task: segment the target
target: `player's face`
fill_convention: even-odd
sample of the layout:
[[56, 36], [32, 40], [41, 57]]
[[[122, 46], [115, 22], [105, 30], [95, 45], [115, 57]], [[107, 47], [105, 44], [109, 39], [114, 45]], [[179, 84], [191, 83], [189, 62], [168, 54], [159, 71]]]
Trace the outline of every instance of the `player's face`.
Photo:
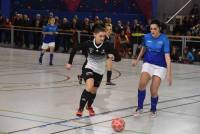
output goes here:
[[55, 23], [55, 19], [51, 19], [50, 22], [51, 25], [54, 25]]
[[152, 36], [156, 38], [157, 37], [160, 35], [160, 27], [159, 29], [158, 25], [154, 24], [151, 24], [150, 29]]
[[105, 32], [97, 32], [99, 33], [94, 33], [94, 37], [96, 42], [96, 44], [100, 44], [104, 42], [105, 38], [105, 34], [106, 36]]

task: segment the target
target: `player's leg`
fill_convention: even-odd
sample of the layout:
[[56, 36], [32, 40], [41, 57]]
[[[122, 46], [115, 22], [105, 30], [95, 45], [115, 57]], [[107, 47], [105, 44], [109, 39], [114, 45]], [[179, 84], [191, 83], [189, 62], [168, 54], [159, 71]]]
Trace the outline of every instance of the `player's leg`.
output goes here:
[[158, 92], [161, 82], [161, 81], [165, 79], [166, 73], [167, 72], [166, 68], [160, 67], [155, 67], [154, 73], [153, 74], [152, 81], [150, 89], [151, 93], [151, 111], [152, 117], [155, 117], [156, 115], [157, 108], [158, 98], [159, 100]]
[[106, 62], [107, 68], [107, 80], [106, 85], [116, 85], [116, 84], [111, 82], [112, 72], [113, 63], [111, 58], [108, 58]]
[[148, 83], [151, 79], [151, 75], [150, 74], [146, 72], [142, 72], [141, 76], [140, 77], [138, 92], [138, 96], [137, 94], [138, 100], [138, 104], [135, 114], [134, 112], [134, 116], [139, 116], [143, 109], [143, 106], [146, 95], [146, 87]]
[[84, 91], [82, 93], [80, 100], [78, 112], [75, 114], [78, 116], [82, 116], [82, 113], [84, 109], [86, 104], [94, 91], [96, 91], [95, 87], [94, 86], [94, 74], [92, 70], [88, 69], [84, 69], [83, 73], [85, 82], [86, 82], [86, 89], [84, 89]]
[[43, 60], [43, 57], [45, 53], [48, 48], [48, 44], [47, 43], [43, 43], [42, 48], [42, 50], [40, 54], [39, 60], [39, 64], [42, 64]]
[[93, 109], [92, 105], [96, 97], [96, 94], [97, 90], [101, 83], [103, 76], [104, 75], [100, 75], [94, 72], [94, 86], [90, 92], [91, 93], [89, 99], [88, 98], [87, 109], [88, 111], [90, 116], [94, 116], [95, 115], [95, 111]]
[[152, 82], [150, 87], [151, 95], [151, 107], [150, 111], [151, 111], [153, 117], [156, 116], [157, 107], [158, 99], [158, 92], [161, 82], [161, 81], [160, 77], [154, 75], [152, 78]]

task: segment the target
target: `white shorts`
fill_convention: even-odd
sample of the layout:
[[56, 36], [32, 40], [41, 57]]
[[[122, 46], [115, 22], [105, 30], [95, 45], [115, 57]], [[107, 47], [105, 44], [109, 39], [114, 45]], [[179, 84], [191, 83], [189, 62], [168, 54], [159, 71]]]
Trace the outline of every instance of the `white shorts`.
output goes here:
[[55, 42], [45, 43], [43, 41], [42, 48], [42, 49], [46, 50], [47, 49], [50, 47], [55, 47]]
[[142, 72], [146, 72], [147, 73], [152, 77], [153, 76], [157, 76], [161, 78], [161, 80], [164, 80], [166, 76], [167, 70], [166, 68], [155, 65], [148, 63], [144, 63], [142, 67]]

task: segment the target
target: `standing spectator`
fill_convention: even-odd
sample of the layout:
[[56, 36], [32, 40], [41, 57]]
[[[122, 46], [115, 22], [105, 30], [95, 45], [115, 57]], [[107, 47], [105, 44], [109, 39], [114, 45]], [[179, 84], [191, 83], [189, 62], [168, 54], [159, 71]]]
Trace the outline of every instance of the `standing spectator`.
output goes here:
[[4, 33], [4, 43], [10, 43], [11, 41], [11, 34], [10, 30], [11, 26], [11, 22], [7, 17], [3, 25], [4, 28], [7, 28]]
[[[90, 25], [90, 21], [89, 18], [85, 18], [82, 25], [82, 32], [85, 32], [82, 34], [89, 34], [90, 35], [91, 33]], [[82, 42], [86, 41], [90, 39], [90, 36], [86, 36], [84, 35], [85, 36], [81, 36], [81, 42]]]
[[191, 11], [190, 10], [190, 15], [193, 19], [194, 21], [194, 25], [197, 25], [198, 22], [200, 17], [199, 5], [198, 4], [194, 4], [194, 5]]
[[77, 29], [78, 31], [80, 27], [79, 27], [78, 23], [78, 19], [76, 19], [75, 16], [72, 20], [72, 22], [71, 27], [73, 32], [72, 39], [73, 48], [77, 46], [78, 44], [78, 38]]
[[[41, 32], [33, 32], [33, 38], [34, 50], [39, 50], [39, 46], [41, 45], [42, 36]], [[37, 14], [35, 20], [33, 22], [33, 26], [35, 30], [36, 31], [41, 30], [43, 24], [42, 21], [40, 14]]]
[[129, 39], [127, 35], [125, 33], [123, 29], [120, 35], [120, 43], [122, 51], [121, 53], [123, 57], [125, 57], [128, 51], [129, 43]]
[[14, 35], [14, 39], [16, 47], [21, 48], [22, 48], [23, 44], [23, 32], [19, 30], [22, 28], [23, 24], [23, 18], [22, 14], [17, 14], [15, 19], [14, 22], [15, 30]]
[[61, 45], [62, 44], [64, 49], [63, 52], [64, 53], [68, 52], [70, 48], [70, 40], [71, 36], [69, 35], [65, 35], [70, 33], [70, 31], [69, 31], [71, 28], [70, 23], [67, 18], [63, 18], [63, 19], [62, 23], [60, 27], [63, 33], [67, 33], [66, 34], [62, 34], [61, 37], [61, 43], [62, 41]]
[[[55, 51], [58, 51], [60, 46], [61, 41], [60, 43], [61, 37], [58, 33], [57, 35], [54, 36], [56, 36], [55, 41]], [[57, 16], [55, 16], [55, 24], [59, 29], [61, 24], [59, 17]]]
[[137, 19], [136, 20], [135, 19], [131, 30], [133, 34], [133, 56], [136, 57], [137, 57], [136, 51], [139, 49], [140, 51], [141, 46], [140, 46], [142, 42], [142, 36], [143, 38], [142, 34], [144, 33], [144, 29], [142, 23], [141, 25]]
[[[24, 40], [25, 46], [28, 50], [30, 47], [30, 32], [29, 31], [24, 31], [23, 33], [24, 37]], [[25, 28], [26, 29], [24, 30], [29, 29], [31, 28], [27, 28], [31, 26], [31, 23], [29, 18], [28, 15], [24, 14], [23, 25]]]
[[[4, 19], [2, 15], [0, 15], [0, 28], [4, 27], [3, 26]], [[3, 31], [4, 30], [0, 29], [0, 42], [2, 42], [2, 35]]]

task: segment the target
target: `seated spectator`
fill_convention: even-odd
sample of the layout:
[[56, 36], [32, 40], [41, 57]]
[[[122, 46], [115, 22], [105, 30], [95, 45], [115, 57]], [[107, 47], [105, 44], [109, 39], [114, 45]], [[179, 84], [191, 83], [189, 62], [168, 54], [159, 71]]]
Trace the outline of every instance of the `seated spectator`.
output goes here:
[[172, 46], [171, 57], [172, 62], [178, 62], [181, 55], [176, 46]]
[[183, 63], [186, 64], [193, 64], [194, 60], [194, 56], [192, 52], [187, 49], [189, 48], [185, 48], [184, 51], [184, 56], [182, 60]]

